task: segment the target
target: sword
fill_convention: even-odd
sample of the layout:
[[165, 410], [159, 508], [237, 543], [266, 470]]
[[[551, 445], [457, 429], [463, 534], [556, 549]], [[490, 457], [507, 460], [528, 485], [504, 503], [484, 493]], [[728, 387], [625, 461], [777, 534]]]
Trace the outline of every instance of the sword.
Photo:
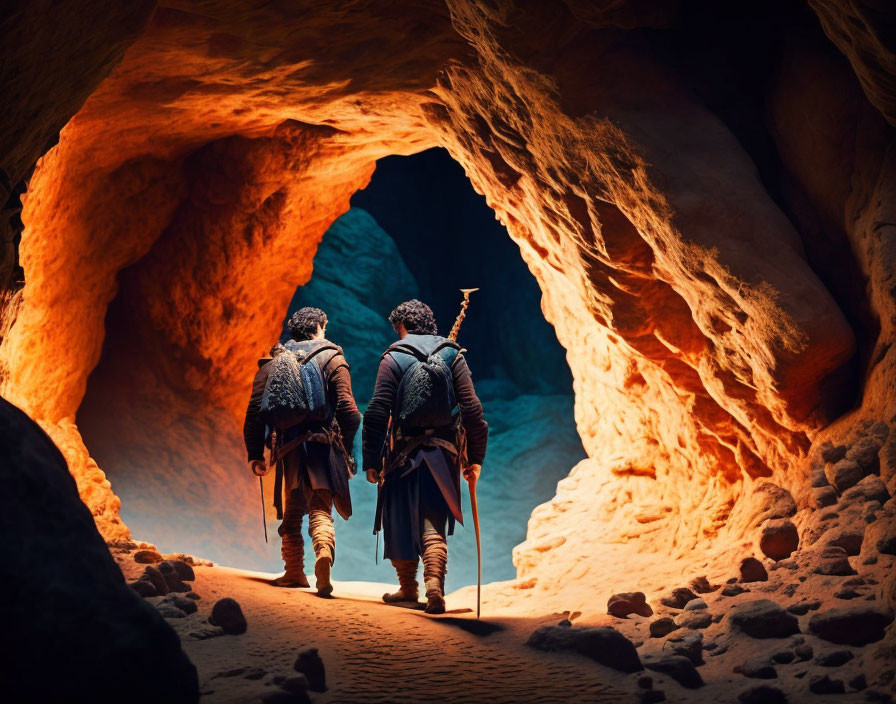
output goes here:
[[262, 515], [263, 523], [264, 530], [265, 542], [268, 543], [268, 537], [266, 525], [266, 520], [265, 507], [263, 487], [263, 481], [261, 476], [259, 476], [259, 481], [261, 496]]

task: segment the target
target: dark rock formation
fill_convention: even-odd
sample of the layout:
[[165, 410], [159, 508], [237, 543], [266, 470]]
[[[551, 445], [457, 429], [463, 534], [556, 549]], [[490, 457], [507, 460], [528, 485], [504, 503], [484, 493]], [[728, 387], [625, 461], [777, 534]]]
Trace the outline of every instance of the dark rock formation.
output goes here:
[[643, 669], [640, 659], [633, 644], [615, 629], [607, 627], [584, 627], [564, 628], [553, 626], [545, 626], [536, 630], [530, 637], [527, 644], [539, 650], [552, 651], [569, 651], [576, 652], [592, 659], [605, 666], [625, 672], [635, 672]]
[[210, 625], [221, 627], [225, 633], [232, 635], [239, 635], [245, 633], [247, 629], [247, 622], [240, 606], [234, 599], [227, 597], [219, 600], [214, 604], [209, 620]]
[[750, 636], [757, 638], [781, 638], [799, 632], [798, 619], [794, 616], [786, 612], [777, 604], [766, 599], [739, 604], [733, 607], [728, 617], [732, 625]]
[[[62, 456], [50, 440], [24, 413], [0, 398], [0, 485], [0, 519], [3, 534], [17, 539], [0, 541], [0, 564], [16, 579], [3, 581], [4, 624], [0, 632], [0, 677], [8, 701], [49, 701], [67, 698], [100, 701], [132, 701], [136, 695], [144, 701], [198, 701], [197, 672], [182, 651], [177, 637], [158, 614], [126, 584], [79, 495]], [[140, 682], [140, 694], [134, 692], [134, 682]]]
[[684, 687], [691, 689], [695, 689], [704, 685], [704, 681], [692, 662], [688, 658], [681, 655], [668, 655], [655, 658], [645, 658], [644, 665], [647, 669], [669, 676]]
[[612, 595], [608, 601], [607, 612], [611, 615], [623, 618], [633, 613], [641, 616], [648, 617], [653, 615], [653, 610], [646, 602], [645, 594], [641, 592], [633, 592], [631, 593], [621, 593]]
[[740, 574], [740, 581], [746, 583], [753, 582], [768, 581], [768, 575], [767, 571], [760, 561], [752, 557], [747, 557], [742, 560], [739, 568]]
[[672, 608], [683, 609], [688, 602], [696, 598], [696, 594], [688, 588], [677, 588], [672, 591], [671, 595], [661, 598], [660, 601], [663, 605], [668, 606]]
[[772, 560], [779, 561], [789, 557], [799, 547], [799, 535], [796, 527], [789, 519], [774, 519], [767, 522], [762, 529], [760, 540], [760, 548], [763, 553]]
[[885, 629], [894, 619], [893, 614], [880, 607], [871, 605], [863, 605], [830, 609], [812, 616], [809, 622], [809, 630], [817, 636], [834, 643], [856, 646], [862, 646], [880, 640], [884, 637]]
[[326, 691], [326, 677], [324, 664], [318, 653], [317, 648], [311, 648], [300, 652], [294, 664], [294, 669], [305, 677], [307, 681], [307, 686], [311, 691], [320, 692]]

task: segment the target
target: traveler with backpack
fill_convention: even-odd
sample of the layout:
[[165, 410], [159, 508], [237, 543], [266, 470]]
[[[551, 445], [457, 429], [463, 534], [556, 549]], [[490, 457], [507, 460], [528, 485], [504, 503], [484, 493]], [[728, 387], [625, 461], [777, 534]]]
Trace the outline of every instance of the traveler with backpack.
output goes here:
[[340, 348], [324, 338], [327, 318], [321, 309], [304, 307], [290, 318], [288, 325], [292, 339], [272, 352], [272, 358], [260, 360], [245, 418], [244, 437], [251, 471], [258, 476], [266, 475], [268, 467], [264, 460], [265, 445], [271, 448], [271, 465], [276, 465], [274, 503], [281, 525], [278, 531], [282, 538], [282, 554], [286, 573], [272, 583], [284, 587], [309, 587], [304, 572], [304, 542], [301, 529], [304, 515], [309, 515], [309, 531], [315, 554], [315, 572], [317, 593], [327, 597], [332, 591], [330, 572], [335, 556], [335, 543], [332, 507], [347, 521], [352, 512], [348, 481], [355, 471], [351, 450], [361, 417], [353, 397], [349, 367]]
[[447, 559], [447, 535], [452, 535], [455, 521], [463, 523], [460, 498], [460, 474], [470, 481], [477, 480], [486, 451], [488, 428], [462, 351], [456, 343], [439, 335], [431, 308], [416, 299], [400, 304], [388, 317], [400, 339], [383, 353], [373, 396], [363, 417], [363, 459], [368, 481], [380, 484], [374, 531], [384, 530], [384, 556], [390, 559], [397, 573], [400, 587], [396, 593], [383, 595], [385, 603], [418, 601], [417, 568], [422, 555], [427, 614], [445, 612], [444, 587]]

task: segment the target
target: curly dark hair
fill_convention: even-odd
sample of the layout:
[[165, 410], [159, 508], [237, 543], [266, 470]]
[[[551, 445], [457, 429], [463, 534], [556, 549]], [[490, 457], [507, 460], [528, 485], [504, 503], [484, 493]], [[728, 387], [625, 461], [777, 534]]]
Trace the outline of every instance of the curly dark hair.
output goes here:
[[437, 335], [438, 331], [433, 312], [429, 306], [416, 299], [412, 299], [398, 305], [390, 314], [388, 318], [394, 329], [401, 322], [409, 334]]
[[311, 339], [313, 335], [317, 332], [317, 326], [324, 328], [327, 324], [327, 317], [322, 309], [311, 307], [303, 307], [294, 313], [289, 319], [288, 326], [292, 339], [298, 341]]

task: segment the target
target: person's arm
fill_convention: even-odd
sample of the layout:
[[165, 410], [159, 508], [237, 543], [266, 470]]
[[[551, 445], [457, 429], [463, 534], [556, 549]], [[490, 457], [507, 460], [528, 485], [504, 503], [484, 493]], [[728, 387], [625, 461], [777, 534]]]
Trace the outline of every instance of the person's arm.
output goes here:
[[334, 371], [330, 379], [330, 383], [335, 392], [335, 416], [338, 423], [346, 451], [351, 453], [356, 433], [361, 422], [361, 415], [357, 407], [353, 394], [351, 383], [350, 371], [347, 365], [343, 365]]
[[267, 363], [258, 370], [253, 381], [252, 390], [245, 417], [243, 429], [243, 435], [249, 461], [264, 461], [265, 436], [265, 426], [259, 418], [261, 403], [269, 371]]
[[372, 470], [379, 472], [382, 467], [382, 460], [389, 420], [398, 386], [398, 377], [396, 373], [396, 364], [388, 354], [380, 362], [374, 392], [363, 417], [362, 443], [363, 449], [363, 467], [367, 472]]
[[488, 438], [488, 425], [483, 416], [482, 405], [475, 392], [470, 371], [462, 354], [456, 360], [452, 368], [454, 381], [456, 399], [461, 413], [461, 420], [466, 434], [468, 461], [469, 465], [481, 465], [485, 457]]

